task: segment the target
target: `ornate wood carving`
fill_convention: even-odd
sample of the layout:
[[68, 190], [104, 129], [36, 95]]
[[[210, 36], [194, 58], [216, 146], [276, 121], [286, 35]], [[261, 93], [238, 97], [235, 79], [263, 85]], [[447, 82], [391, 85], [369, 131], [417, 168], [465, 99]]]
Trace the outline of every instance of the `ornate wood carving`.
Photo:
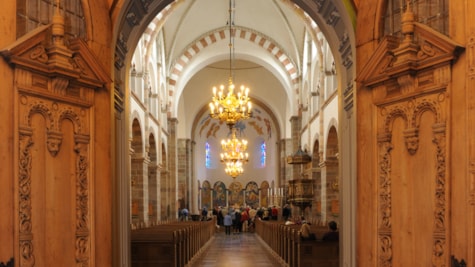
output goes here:
[[52, 156], [56, 156], [57, 152], [59, 151], [62, 138], [62, 122], [66, 120], [72, 122], [75, 134], [75, 146], [74, 151], [76, 155], [76, 240], [76, 261], [83, 267], [89, 266], [91, 247], [90, 242], [90, 225], [89, 180], [88, 175], [89, 161], [88, 150], [90, 139], [89, 135], [81, 133], [84, 131], [89, 131], [89, 127], [85, 127], [88, 121], [87, 117], [82, 108], [78, 107], [73, 107], [67, 104], [62, 104], [52, 101], [22, 95], [20, 98], [22, 105], [20, 109], [20, 115], [25, 114], [20, 121], [20, 125], [25, 125], [21, 128], [20, 135], [20, 156], [19, 160], [20, 164], [19, 178], [20, 218], [20, 251], [21, 249], [20, 267], [24, 266], [31, 267], [35, 266], [35, 258], [33, 254], [33, 239], [31, 213], [31, 154], [30, 149], [33, 144], [32, 130], [29, 128], [33, 114], [40, 114], [45, 118], [45, 122], [47, 129], [47, 142], [46, 147]]
[[471, 34], [467, 42], [467, 65], [468, 63], [467, 70], [469, 75], [471, 76], [475, 75], [475, 34]]
[[[84, 41], [78, 39], [72, 40], [66, 45], [62, 40], [61, 25], [55, 24], [42, 26], [30, 32], [0, 52], [15, 70], [15, 87], [20, 103], [17, 110], [19, 130], [18, 185], [19, 216], [17, 237], [19, 245], [19, 267], [33, 267], [44, 259], [35, 258], [34, 242], [48, 242], [44, 240], [34, 240], [33, 226], [42, 216], [34, 216], [31, 212], [38, 212], [38, 208], [34, 209], [32, 197], [32, 146], [49, 151], [51, 157], [56, 157], [61, 150], [64, 134], [74, 135], [74, 150], [64, 153], [66, 160], [75, 160], [75, 201], [76, 211], [71, 219], [75, 222], [75, 246], [64, 249], [75, 253], [75, 258], [67, 261], [76, 262], [75, 266], [88, 267], [94, 264], [91, 260], [91, 225], [89, 164], [90, 158], [91, 108], [94, 104], [94, 94], [96, 90], [105, 89], [107, 84], [111, 82], [109, 75], [89, 49]], [[35, 129], [35, 133], [46, 132], [46, 144], [35, 143], [32, 126], [33, 116], [40, 114], [44, 119], [44, 129]], [[63, 130], [63, 121], [72, 123], [72, 132]], [[35, 192], [41, 192], [42, 188], [34, 188]], [[46, 224], [50, 218], [43, 216]], [[142, 1], [146, 6], [151, 1]], [[58, 173], [63, 171], [58, 167]]]
[[32, 216], [31, 212], [32, 208], [31, 203], [31, 164], [32, 158], [30, 150], [33, 144], [32, 137], [32, 131], [28, 128], [20, 128], [19, 145], [19, 183], [18, 187], [19, 191], [19, 235], [20, 257], [19, 264], [23, 267], [33, 267], [35, 264], [35, 259], [32, 241], [33, 237], [32, 228]]
[[76, 170], [77, 174], [76, 181], [76, 216], [77, 214], [76, 222], [76, 261], [82, 265], [80, 266], [89, 266], [90, 239], [89, 214], [89, 181], [87, 173], [88, 167], [88, 152], [87, 150], [89, 142], [89, 136], [85, 135], [75, 135], [75, 151], [77, 155], [77, 163]]
[[434, 181], [433, 203], [432, 262], [432, 266], [445, 266], [449, 259], [448, 252], [448, 217], [447, 213], [449, 202], [447, 194], [448, 190], [446, 163], [447, 154], [446, 149], [446, 90], [451, 78], [451, 62], [456, 60], [462, 47], [443, 35], [413, 20], [413, 15], [409, 9], [402, 18], [404, 40], [399, 40], [391, 36], [386, 37], [377, 48], [372, 57], [362, 69], [357, 80], [361, 82], [367, 88], [373, 91], [373, 102], [378, 112], [378, 141], [379, 153], [378, 164], [379, 170], [378, 203], [379, 207], [378, 226], [378, 266], [393, 266], [393, 254], [392, 250], [393, 236], [392, 221], [398, 218], [392, 218], [391, 169], [391, 151], [394, 145], [391, 139], [393, 132], [393, 123], [397, 118], [402, 119], [404, 128], [402, 134], [407, 152], [411, 155], [416, 155], [419, 149], [419, 131], [423, 113], [428, 112], [433, 115], [432, 136], [436, 152], [433, 158], [437, 160]]
[[62, 133], [58, 132], [50, 131], [48, 131], [47, 136], [47, 146], [48, 150], [53, 157], [55, 157], [57, 154], [59, 152], [62, 140]]
[[434, 237], [433, 260], [433, 266], [444, 266], [447, 250], [447, 233], [446, 235], [447, 227], [446, 223], [447, 217], [447, 208], [448, 204], [447, 198], [446, 174], [446, 144], [445, 123], [438, 123], [433, 126], [433, 131], [434, 137], [433, 142], [436, 146], [437, 150], [437, 156], [436, 154], [437, 161], [436, 184], [434, 206], [435, 206], [434, 219], [435, 227], [433, 235]]
[[389, 173], [391, 166], [391, 158], [390, 151], [392, 150], [391, 135], [383, 132], [378, 138], [379, 152], [379, 200], [380, 198], [379, 207], [380, 210], [379, 215], [379, 228], [378, 232], [379, 238], [379, 266], [392, 266], [391, 262], [392, 258], [392, 239], [391, 235], [392, 231], [391, 218], [392, 207], [391, 198], [391, 181]]
[[401, 118], [405, 121], [406, 128], [404, 135], [406, 143], [406, 148], [409, 154], [413, 155], [417, 152], [418, 144], [418, 130], [420, 123], [420, 116], [426, 111], [432, 112], [435, 116], [436, 122], [433, 126], [433, 142], [437, 149], [437, 154], [434, 156], [437, 160], [437, 167], [435, 180], [434, 205], [434, 215], [433, 250], [432, 257], [434, 266], [443, 266], [447, 256], [447, 226], [446, 224], [447, 216], [446, 212], [448, 204], [447, 198], [446, 171], [446, 149], [445, 144], [446, 140], [444, 116], [440, 106], [444, 104], [445, 98], [439, 94], [433, 94], [425, 97], [410, 99], [405, 102], [400, 102], [379, 108], [382, 119], [382, 130], [378, 137], [379, 151], [379, 226], [378, 234], [379, 246], [379, 260], [380, 266], [392, 266], [392, 228], [391, 177], [390, 173], [391, 167], [391, 151], [393, 146], [391, 142], [392, 129], [391, 128], [392, 122], [397, 118]]

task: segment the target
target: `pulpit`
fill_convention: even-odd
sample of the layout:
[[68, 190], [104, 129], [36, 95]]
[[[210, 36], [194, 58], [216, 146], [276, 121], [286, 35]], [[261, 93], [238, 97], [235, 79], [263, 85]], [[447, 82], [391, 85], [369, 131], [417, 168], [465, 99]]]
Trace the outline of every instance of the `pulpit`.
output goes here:
[[[314, 179], [308, 179], [301, 171], [300, 177], [289, 181], [287, 199], [291, 204], [300, 208], [302, 215], [306, 207], [311, 207], [312, 205], [314, 194]], [[287, 164], [300, 165], [302, 169], [302, 165], [310, 163], [311, 159], [310, 155], [301, 149], [300, 145], [295, 154], [287, 157]]]
[[290, 179], [289, 184], [288, 199], [291, 204], [300, 208], [302, 213], [307, 207], [311, 207], [313, 199], [314, 193], [314, 180], [302, 177], [302, 178], [291, 180]]

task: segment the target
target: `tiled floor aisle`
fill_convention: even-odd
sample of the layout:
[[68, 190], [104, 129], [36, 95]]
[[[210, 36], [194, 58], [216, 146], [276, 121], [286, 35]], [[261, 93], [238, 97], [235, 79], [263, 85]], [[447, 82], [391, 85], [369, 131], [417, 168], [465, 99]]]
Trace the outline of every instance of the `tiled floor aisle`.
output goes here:
[[257, 235], [252, 233], [243, 233], [235, 235], [226, 235], [222, 232], [220, 232], [215, 234], [214, 238], [201, 256], [193, 263], [193, 267], [272, 267], [281, 266], [278, 261], [272, 256], [268, 250], [258, 239]]

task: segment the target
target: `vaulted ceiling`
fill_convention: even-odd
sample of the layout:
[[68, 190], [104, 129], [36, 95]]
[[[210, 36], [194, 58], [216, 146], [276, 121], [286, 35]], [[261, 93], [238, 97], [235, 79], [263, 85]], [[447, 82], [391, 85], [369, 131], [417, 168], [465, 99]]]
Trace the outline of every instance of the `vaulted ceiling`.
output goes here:
[[299, 89], [299, 81], [303, 65], [304, 45], [306, 41], [305, 32], [311, 28], [314, 40], [320, 29], [302, 10], [289, 0], [220, 0], [201, 0], [197, 1], [175, 1], [160, 12], [144, 32], [153, 38], [161, 29], [163, 34], [167, 68], [174, 85], [172, 113], [179, 119], [179, 135], [190, 135], [193, 122], [200, 112], [204, 112], [212, 96], [212, 87], [222, 84], [226, 84], [229, 76], [230, 58], [229, 37], [222, 34], [228, 32], [229, 10], [230, 3], [234, 4], [234, 26], [236, 30], [234, 41], [234, 81], [237, 86], [244, 84], [250, 87], [251, 91], [250, 97], [256, 102], [270, 109], [275, 116], [282, 131], [289, 133], [289, 129], [285, 129], [290, 117], [296, 115]]

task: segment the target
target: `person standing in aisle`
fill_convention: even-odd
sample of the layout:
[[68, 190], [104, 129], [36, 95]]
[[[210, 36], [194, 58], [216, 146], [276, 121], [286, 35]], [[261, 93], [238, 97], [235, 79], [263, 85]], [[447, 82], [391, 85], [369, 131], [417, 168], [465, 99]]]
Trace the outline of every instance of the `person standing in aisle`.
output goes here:
[[225, 233], [226, 235], [230, 235], [231, 233], [231, 228], [233, 224], [232, 218], [228, 211], [224, 217], [223, 222], [225, 229]]

